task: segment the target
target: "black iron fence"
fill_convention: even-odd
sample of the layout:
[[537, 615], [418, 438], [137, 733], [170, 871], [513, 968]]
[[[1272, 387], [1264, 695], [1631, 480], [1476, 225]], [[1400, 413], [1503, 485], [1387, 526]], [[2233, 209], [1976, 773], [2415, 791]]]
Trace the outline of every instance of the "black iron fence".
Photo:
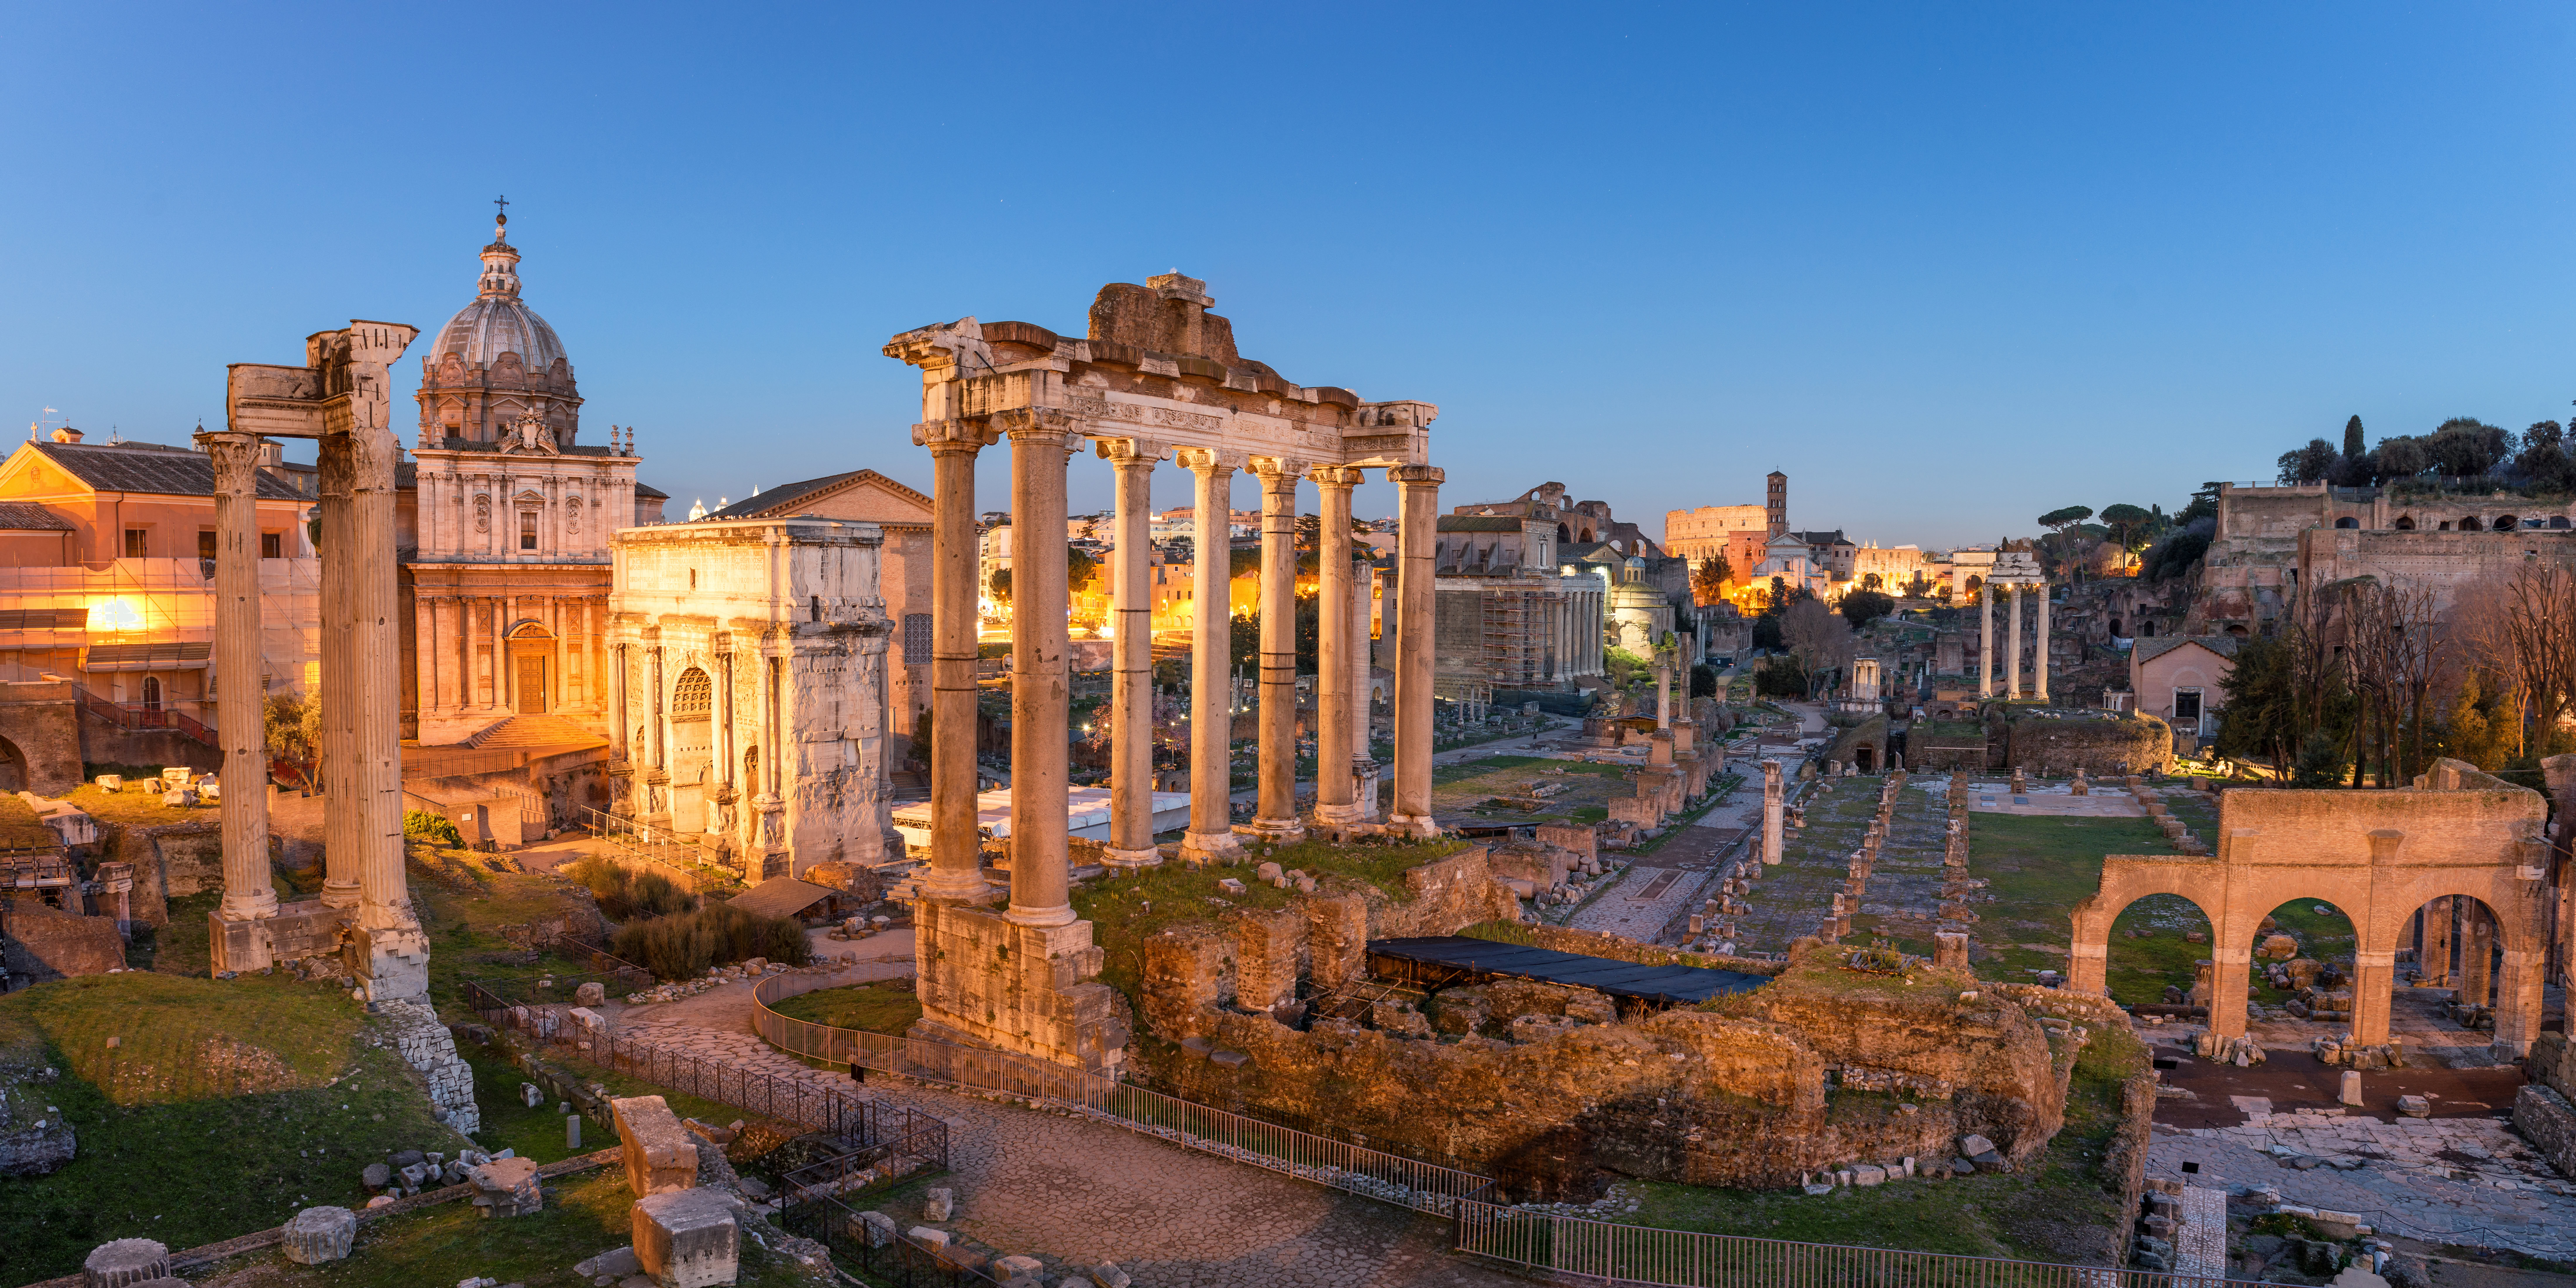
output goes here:
[[947, 1128], [935, 1118], [877, 1100], [865, 1100], [806, 1077], [784, 1076], [738, 1066], [644, 1038], [619, 1035], [603, 1027], [586, 1027], [569, 1014], [575, 1007], [562, 1001], [518, 1002], [492, 986], [499, 982], [469, 980], [463, 985], [467, 1002], [488, 1025], [506, 1028], [594, 1063], [660, 1086], [734, 1107], [749, 1115], [793, 1124], [841, 1138], [851, 1151], [897, 1149], [943, 1171], [949, 1165]]

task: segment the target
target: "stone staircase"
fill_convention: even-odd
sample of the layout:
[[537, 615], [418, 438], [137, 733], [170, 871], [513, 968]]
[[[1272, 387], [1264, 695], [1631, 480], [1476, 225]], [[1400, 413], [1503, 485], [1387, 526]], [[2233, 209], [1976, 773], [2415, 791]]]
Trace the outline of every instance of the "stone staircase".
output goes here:
[[502, 749], [543, 746], [584, 745], [605, 742], [602, 738], [573, 722], [559, 717], [543, 715], [521, 715], [505, 719], [483, 729], [466, 739], [464, 745], [477, 749]]

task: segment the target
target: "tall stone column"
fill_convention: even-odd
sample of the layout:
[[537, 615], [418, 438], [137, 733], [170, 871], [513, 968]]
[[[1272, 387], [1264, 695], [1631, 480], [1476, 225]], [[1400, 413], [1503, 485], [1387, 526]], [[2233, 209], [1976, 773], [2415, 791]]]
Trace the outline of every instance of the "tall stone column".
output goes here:
[[211, 926], [212, 972], [260, 970], [273, 964], [273, 945], [263, 923], [277, 914], [278, 902], [270, 872], [264, 734], [265, 685], [262, 676], [262, 610], [258, 582], [260, 552], [256, 510], [256, 488], [261, 441], [253, 434], [227, 432], [198, 435], [213, 464], [217, 538], [215, 667], [220, 693], [216, 723], [223, 753], [221, 814], [223, 894]]
[[1763, 784], [1763, 829], [1761, 858], [1764, 865], [1779, 865], [1783, 860], [1785, 810], [1783, 768], [1777, 759], [1766, 759], [1762, 762]]
[[2022, 586], [2015, 584], [2009, 588], [2009, 620], [2007, 636], [2007, 662], [2004, 688], [2007, 701], [2018, 701], [2023, 695], [2021, 672], [2021, 594]]
[[346, 562], [347, 600], [323, 606], [324, 615], [341, 619], [342, 652], [322, 657], [325, 674], [339, 669], [349, 702], [335, 711], [326, 704], [324, 725], [341, 729], [347, 764], [340, 781], [349, 790], [326, 803], [326, 820], [336, 813], [345, 823], [325, 830], [355, 839], [359, 901], [352, 964], [371, 1000], [418, 1000], [426, 996], [429, 945], [411, 905], [404, 871], [399, 720], [400, 692], [395, 536], [397, 440], [387, 430], [363, 424], [347, 432], [322, 437], [320, 471], [327, 480], [336, 473], [346, 486], [344, 538], [338, 551], [323, 557]]
[[2049, 586], [2044, 582], [2037, 587], [2036, 599], [2035, 650], [2032, 696], [2043, 704], [2049, 700], [2049, 648], [2051, 611]]
[[[1319, 490], [1319, 644], [1316, 721], [1317, 753], [1315, 822], [1322, 827], [1345, 827], [1360, 822], [1355, 790], [1356, 771], [1352, 713], [1354, 692], [1365, 694], [1364, 685], [1355, 691], [1351, 655], [1356, 645], [1364, 656], [1364, 615], [1358, 632], [1353, 627], [1355, 601], [1351, 533], [1352, 491], [1362, 477], [1359, 470], [1328, 465], [1309, 471]], [[1365, 754], [1365, 742], [1358, 745], [1357, 754]]]
[[1110, 837], [1106, 862], [1118, 866], [1147, 867], [1162, 861], [1153, 841], [1153, 680], [1151, 602], [1151, 475], [1163, 448], [1142, 439], [1101, 441], [1098, 454], [1112, 462], [1115, 478], [1116, 543], [1112, 571], [1115, 666], [1112, 701], [1113, 761]]
[[1067, 459], [1080, 442], [1062, 413], [1029, 409], [1000, 413], [1011, 446], [1013, 522], [1029, 540], [1015, 542], [1013, 557], [1012, 674], [1012, 820], [1009, 922], [1034, 927], [1062, 926], [1077, 920], [1069, 903], [1068, 803], [1069, 591], [1066, 479]]
[[[934, 463], [934, 508], [932, 550], [933, 619], [931, 793], [932, 832], [929, 867], [918, 883], [922, 898], [938, 902], [973, 903], [989, 901], [996, 893], [982, 876], [976, 800], [977, 777], [978, 541], [974, 470], [977, 455], [993, 436], [981, 423], [951, 419], [915, 425], [913, 441], [930, 449]], [[785, 756], [772, 728], [764, 758], [774, 764]], [[764, 711], [772, 687], [764, 683]], [[748, 788], [768, 796], [765, 784]]]
[[1431, 466], [1399, 466], [1388, 469], [1399, 490], [1399, 641], [1395, 681], [1395, 747], [1394, 798], [1387, 823], [1397, 832], [1429, 836], [1438, 834], [1431, 807], [1434, 704], [1435, 560], [1439, 486], [1446, 472]]
[[1980, 645], [1978, 667], [1978, 691], [1981, 699], [1993, 697], [1992, 669], [1993, 653], [1992, 647], [1993, 624], [1992, 600], [1997, 588], [1990, 579], [1980, 589]]
[[357, 790], [351, 774], [356, 756], [347, 715], [354, 700], [349, 606], [355, 595], [356, 562], [346, 557], [355, 536], [351, 524], [352, 463], [345, 434], [321, 438], [317, 456], [319, 589], [318, 612], [319, 695], [322, 705], [320, 784], [323, 790], [325, 882], [320, 902], [353, 916], [361, 902], [361, 840], [357, 830], [359, 814], [346, 804]]
[[1349, 642], [1346, 651], [1349, 679], [1350, 735], [1352, 752], [1353, 808], [1357, 822], [1367, 822], [1377, 817], [1378, 767], [1374, 757], [1370, 610], [1377, 580], [1375, 567], [1364, 564], [1352, 580]]
[[1206, 448], [1181, 452], [1180, 462], [1195, 473], [1195, 512], [1191, 721], [1191, 816], [1181, 853], [1186, 862], [1230, 861], [1241, 850], [1232, 830], [1230, 810], [1230, 746], [1232, 707], [1229, 662], [1231, 649], [1229, 520], [1231, 477], [1239, 462]]
[[2494, 938], [2495, 922], [2486, 905], [2476, 901], [2467, 901], [2462, 904], [2465, 933], [2462, 937], [2462, 950], [2458, 989], [2461, 1001], [2474, 1005], [2489, 1005], [2493, 994]]
[[1261, 484], [1263, 545], [1260, 576], [1258, 801], [1251, 831], [1266, 838], [1293, 840], [1303, 837], [1295, 800], [1297, 738], [1295, 621], [1296, 603], [1296, 492], [1303, 465], [1295, 461], [1256, 456], [1251, 469]]
[[1671, 727], [1671, 690], [1672, 668], [1669, 651], [1659, 648], [1656, 652], [1657, 708], [1657, 731], [1668, 731]]
[[2447, 988], [2450, 979], [2455, 901], [2449, 895], [2430, 901], [2421, 911], [2422, 921], [2418, 939], [2419, 986]]

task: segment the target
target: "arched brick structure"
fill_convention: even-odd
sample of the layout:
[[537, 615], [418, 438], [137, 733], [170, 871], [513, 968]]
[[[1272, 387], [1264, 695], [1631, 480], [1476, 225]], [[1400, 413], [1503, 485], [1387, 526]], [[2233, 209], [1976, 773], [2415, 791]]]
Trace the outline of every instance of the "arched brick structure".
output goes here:
[[2395, 954], [2417, 908], [2441, 896], [2472, 896], [2493, 910], [2504, 955], [2497, 982], [2496, 1045], [2518, 1057], [2528, 1053], [2539, 1027], [2547, 942], [2546, 802], [2540, 793], [2507, 783], [2445, 758], [2411, 788], [2393, 791], [2242, 789], [2223, 792], [2215, 856], [2108, 855], [2097, 893], [2073, 909], [2072, 989], [2099, 995], [2105, 993], [2107, 948], [2114, 918], [2136, 898], [2169, 893], [2193, 901], [2213, 923], [2210, 1028], [2224, 1038], [2245, 1033], [2251, 947], [2261, 918], [2283, 904], [2304, 900], [2328, 901], [2352, 918], [2356, 933], [2353, 1034], [2358, 1045], [2373, 1046], [2387, 1042]]

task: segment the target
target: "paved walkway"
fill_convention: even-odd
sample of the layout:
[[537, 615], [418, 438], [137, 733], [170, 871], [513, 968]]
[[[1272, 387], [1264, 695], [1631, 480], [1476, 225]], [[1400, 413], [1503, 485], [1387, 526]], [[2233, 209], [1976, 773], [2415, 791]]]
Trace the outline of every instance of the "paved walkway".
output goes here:
[[[957, 1218], [941, 1224], [991, 1247], [1072, 1267], [1114, 1260], [1143, 1288], [1337, 1288], [1342, 1285], [1504, 1288], [1527, 1283], [1449, 1253], [1447, 1223], [1191, 1151], [1070, 1113], [1035, 1110], [903, 1084], [871, 1085], [858, 1093], [938, 1117], [949, 1123]], [[682, 1004], [632, 1011], [622, 1031], [742, 1068], [851, 1090], [845, 1077], [823, 1073], [770, 1048], [749, 1031], [748, 996], [728, 1010], [710, 993]], [[892, 1212], [904, 1227], [919, 1223], [919, 1212]]]
[[[2561, 1260], [2576, 1256], [2576, 1192], [2511, 1132], [2505, 1119], [2485, 1117], [2381, 1120], [2372, 1117], [2325, 1112], [2273, 1113], [2254, 1100], [2243, 1125], [2217, 1128], [2179, 1128], [2158, 1124], [2148, 1154], [2148, 1175], [2217, 1186], [2271, 1189], [2286, 1203], [2358, 1214], [2383, 1234], [2496, 1249]], [[2198, 1164], [2196, 1175], [2181, 1171], [2185, 1162]]]

